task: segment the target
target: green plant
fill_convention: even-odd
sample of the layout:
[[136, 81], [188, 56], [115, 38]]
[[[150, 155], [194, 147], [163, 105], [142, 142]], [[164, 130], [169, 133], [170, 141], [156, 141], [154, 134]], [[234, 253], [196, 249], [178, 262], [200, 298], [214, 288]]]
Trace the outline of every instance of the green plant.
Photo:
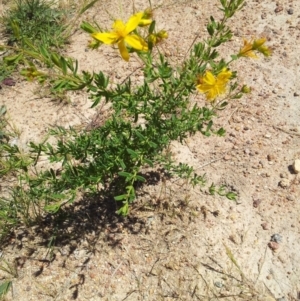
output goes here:
[[7, 38], [8, 45], [12, 45], [16, 44], [22, 48], [27, 46], [23, 43], [25, 38], [30, 40], [34, 45], [42, 45], [45, 47], [53, 47], [57, 48], [63, 46], [66, 42], [66, 37], [64, 36], [65, 24], [64, 26], [65, 12], [60, 9], [55, 7], [51, 1], [39, 0], [15, 0], [15, 5], [12, 9], [8, 11], [6, 15], [2, 17], [2, 22], [4, 25], [4, 31]]
[[15, 49], [24, 50], [28, 49], [25, 40], [30, 40], [33, 45], [40, 46], [46, 48], [61, 48], [67, 43], [68, 37], [66, 33], [65, 16], [65, 12], [54, 5], [51, 1], [39, 0], [15, 0], [12, 8], [5, 13], [1, 18], [1, 22], [3, 25], [3, 32], [4, 36], [7, 41], [7, 45], [5, 48], [8, 53], [4, 55], [2, 64], [0, 70], [0, 81], [10, 75], [17, 67], [20, 63], [24, 63], [24, 57], [21, 53], [17, 53]]
[[[164, 30], [156, 31], [156, 23], [152, 18], [151, 9], [133, 15], [126, 24], [119, 20], [115, 21], [112, 32], [104, 32], [85, 21], [81, 27], [95, 39], [89, 46], [94, 49], [104, 44], [117, 44], [122, 58], [128, 62], [132, 53], [136, 53], [143, 64], [142, 70], [144, 77], [142, 84], [134, 84], [129, 76], [123, 83], [112, 86], [108, 77], [102, 71], [97, 74], [85, 71], [78, 74], [78, 62], [63, 56], [52, 50], [33, 45], [27, 39], [23, 40], [30, 49], [26, 54], [35, 58], [40, 64], [55, 66], [50, 74], [39, 71], [38, 65], [31, 61], [21, 73], [29, 79], [37, 78], [41, 82], [50, 81], [54, 91], [77, 90], [87, 89], [94, 107], [101, 103], [110, 103], [111, 113], [102, 126], [88, 131], [81, 131], [59, 127], [51, 130], [50, 135], [58, 140], [54, 145], [46, 141], [39, 144], [30, 143], [31, 153], [36, 165], [41, 155], [47, 156], [50, 163], [60, 164], [58, 168], [52, 167], [45, 171], [37, 171], [34, 176], [26, 174], [21, 178], [26, 185], [15, 188], [13, 193], [22, 191], [22, 198], [30, 200], [34, 208], [41, 208], [47, 212], [56, 213], [65, 205], [73, 201], [79, 191], [96, 193], [100, 191], [118, 202], [118, 213], [122, 215], [128, 214], [130, 204], [135, 200], [137, 185], [146, 181], [142, 171], [146, 168], [162, 167], [173, 176], [182, 177], [193, 186], [203, 186], [206, 182], [205, 178], [196, 174], [193, 168], [173, 161], [167, 151], [171, 142], [176, 140], [183, 142], [186, 138], [199, 132], [208, 137], [213, 134], [223, 136], [225, 132], [224, 128], [214, 129], [213, 120], [220, 110], [225, 109], [230, 100], [241, 98], [243, 94], [249, 92], [249, 88], [238, 84], [237, 72], [230, 70], [230, 64], [241, 57], [251, 57], [255, 50], [266, 56], [270, 55], [270, 51], [264, 44], [266, 39], [259, 39], [251, 42], [245, 41], [243, 47], [227, 61], [219, 55], [217, 47], [229, 41], [233, 35], [226, 23], [243, 4], [243, 0], [221, 0], [222, 10], [225, 14], [219, 23], [212, 16], [207, 27], [209, 37], [203, 42], [194, 42], [183, 63], [177, 66], [172, 66], [156, 46], [168, 36]], [[208, 190], [212, 194], [217, 193], [235, 201], [236, 195], [223, 186], [217, 189], [213, 183]], [[204, 93], [207, 103], [203, 106], [190, 102], [191, 94]], [[153, 55], [156, 48], [158, 55]], [[29, 204], [28, 213], [32, 212]]]
[[0, 296], [1, 300], [7, 294], [9, 290], [12, 285], [12, 279], [18, 277], [18, 273], [17, 268], [15, 265], [8, 262], [4, 259], [2, 257], [0, 265], [0, 270], [4, 272], [10, 276], [11, 277], [6, 278], [0, 285]]

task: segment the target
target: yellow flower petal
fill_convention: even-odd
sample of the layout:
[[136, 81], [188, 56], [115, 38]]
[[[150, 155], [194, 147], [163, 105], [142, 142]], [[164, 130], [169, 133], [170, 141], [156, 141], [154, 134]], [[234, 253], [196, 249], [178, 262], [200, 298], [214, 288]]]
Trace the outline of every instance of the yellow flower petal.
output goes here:
[[253, 51], [253, 47], [252, 43], [248, 42], [245, 38], [244, 40], [244, 44], [243, 48], [240, 49], [238, 56], [241, 57], [241, 56], [246, 57], [257, 58], [257, 57]]
[[271, 49], [264, 45], [263, 45], [259, 47], [258, 46], [257, 51], [258, 51], [263, 54], [263, 55], [267, 57], [271, 55], [272, 53]]
[[125, 27], [126, 34], [128, 34], [137, 28], [142, 19], [142, 18], [144, 14], [143, 12], [140, 12], [136, 14], [130, 17], [130, 18], [126, 24]]
[[125, 42], [133, 48], [139, 50], [147, 51], [148, 50], [148, 46], [146, 42], [140, 37], [136, 35], [129, 35], [124, 38]]
[[118, 42], [119, 36], [117, 33], [113, 32], [109, 33], [109, 32], [107, 33], [96, 33], [92, 34], [92, 37], [106, 44], [113, 44]]
[[118, 43], [118, 46], [120, 53], [122, 57], [125, 61], [129, 61], [129, 54], [123, 39]]
[[216, 80], [213, 74], [211, 73], [213, 72], [207, 71], [203, 79], [203, 82], [206, 84], [210, 85], [214, 85], [216, 82]]
[[127, 35], [126, 31], [126, 27], [122, 20], [116, 20], [113, 25], [113, 29], [115, 33], [116, 34], [120, 37], [118, 38], [123, 38]]
[[141, 19], [141, 20], [138, 25], [138, 26], [142, 27], [150, 25], [152, 22], [152, 20], [150, 19]]
[[262, 39], [254, 40], [252, 47], [254, 50], [258, 49], [260, 47], [266, 42], [266, 38], [260, 38]]
[[223, 83], [227, 83], [231, 77], [232, 76], [232, 72], [228, 70], [225, 68], [223, 68], [221, 72], [217, 75], [217, 80], [222, 82]]

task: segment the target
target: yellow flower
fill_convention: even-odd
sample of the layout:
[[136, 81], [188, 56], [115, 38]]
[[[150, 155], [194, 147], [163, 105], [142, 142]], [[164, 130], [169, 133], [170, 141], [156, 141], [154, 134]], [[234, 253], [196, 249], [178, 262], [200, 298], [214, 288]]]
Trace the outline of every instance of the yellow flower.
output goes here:
[[168, 38], [168, 33], [164, 30], [162, 30], [157, 33], [157, 37], [160, 39], [164, 39]]
[[270, 49], [266, 46], [263, 44], [266, 42], [266, 38], [263, 38], [252, 41], [251, 43], [246, 40], [244, 40], [244, 47], [240, 49], [240, 52], [238, 53], [238, 57], [244, 56], [242, 57], [248, 57], [257, 58], [256, 53], [255, 55], [254, 51], [257, 51], [261, 53], [265, 56], [267, 57], [271, 55], [271, 49]]
[[221, 72], [215, 77], [212, 73], [211, 71], [206, 71], [205, 75], [204, 76], [199, 78], [199, 83], [196, 87], [199, 91], [205, 94], [206, 94], [207, 100], [212, 101], [218, 96], [226, 92], [226, 86], [230, 79], [233, 73], [226, 68], [223, 68]]
[[159, 43], [164, 39], [168, 38], [168, 33], [164, 30], [163, 30], [159, 31], [160, 32], [154, 34], [150, 34], [148, 37], [148, 42], [152, 44], [153, 45], [155, 45]]
[[139, 36], [135, 34], [130, 33], [135, 30], [138, 26], [141, 21], [144, 14], [145, 13], [141, 12], [130, 17], [127, 23], [125, 24], [120, 20], [116, 20], [113, 25], [113, 32], [107, 32], [103, 33], [101, 32], [92, 34], [92, 37], [102, 42], [103, 43], [111, 45], [112, 44], [117, 44], [122, 57], [125, 61], [129, 61], [129, 54], [125, 44], [127, 44], [136, 50], [147, 51], [148, 49], [147, 43]]
[[246, 57], [257, 58], [256, 54], [253, 51], [253, 47], [252, 43], [251, 43], [244, 39], [244, 44], [243, 48], [241, 48], [239, 53], [238, 56], [241, 57], [241, 56]]
[[255, 50], [259, 51], [261, 53], [265, 56], [267, 57], [271, 55], [271, 49], [270, 49], [266, 46], [263, 44], [266, 42], [266, 38], [260, 38], [262, 39], [254, 40], [252, 48]]

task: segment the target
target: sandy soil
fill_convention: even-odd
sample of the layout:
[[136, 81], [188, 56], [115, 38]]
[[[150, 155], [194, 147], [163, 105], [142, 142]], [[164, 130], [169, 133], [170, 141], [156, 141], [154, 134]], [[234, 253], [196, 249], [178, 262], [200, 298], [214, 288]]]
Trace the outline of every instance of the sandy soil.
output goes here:
[[[53, 230], [46, 221], [43, 229], [19, 229], [15, 239], [0, 252], [5, 260], [16, 263], [18, 274], [6, 300], [199, 300], [238, 300], [300, 300], [300, 218], [300, 178], [291, 167], [294, 161], [300, 158], [300, 43], [300, 2], [295, 0], [276, 2], [269, 0], [248, 0], [246, 6], [230, 21], [235, 35], [223, 51], [225, 57], [237, 51], [245, 38], [266, 36], [274, 54], [268, 59], [238, 61], [235, 67], [242, 82], [252, 87], [253, 93], [239, 101], [232, 102], [215, 122], [228, 130], [225, 138], [206, 138], [199, 134], [189, 139], [182, 145], [174, 142], [172, 149], [174, 157], [195, 167], [201, 173], [206, 173], [209, 180], [219, 185], [226, 184], [238, 193], [238, 203], [191, 189], [179, 181], [166, 181], [162, 176], [141, 191], [129, 217], [122, 219], [113, 215], [105, 202], [85, 199], [71, 207], [68, 220]], [[49, 127], [55, 125], [72, 126], [89, 125], [96, 111], [90, 108], [91, 103], [83, 92], [69, 93], [71, 104], [59, 104], [41, 96], [37, 85], [18, 78], [14, 87], [2, 86], [0, 93], [0, 104], [6, 104], [11, 119], [22, 132], [17, 144], [26, 150], [29, 141], [41, 141]], [[162, 47], [171, 60], [179, 63], [197, 34], [206, 37], [205, 25], [210, 15], [219, 17], [217, 1], [167, 1], [152, 1], [158, 26], [168, 31], [169, 38]], [[140, 65], [134, 58], [128, 63], [121, 61], [116, 51], [109, 47], [101, 47], [97, 52], [86, 49], [89, 37], [79, 30], [73, 34], [67, 54], [79, 60], [82, 69], [102, 71], [110, 75], [114, 82], [121, 81]], [[85, 20], [95, 20], [108, 29], [111, 25], [111, 15], [126, 20], [134, 7], [139, 11], [148, 7], [148, 0], [120, 1], [111, 0], [99, 2], [83, 16]], [[53, 232], [61, 236], [50, 249], [46, 246]], [[147, 210], [147, 204], [157, 205], [155, 211]], [[240, 270], [234, 264], [230, 254], [234, 256]], [[8, 276], [0, 271], [2, 279]]]

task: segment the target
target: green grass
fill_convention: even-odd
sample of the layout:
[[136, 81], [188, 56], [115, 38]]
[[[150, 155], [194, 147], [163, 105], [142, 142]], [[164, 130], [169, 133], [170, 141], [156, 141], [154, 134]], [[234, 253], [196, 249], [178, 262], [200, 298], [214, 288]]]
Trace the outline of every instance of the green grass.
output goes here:
[[65, 44], [67, 39], [64, 35], [64, 30], [66, 29], [65, 22], [65, 12], [58, 8], [54, 7], [52, 2], [41, 0], [16, 0], [12, 9], [8, 11], [7, 15], [2, 17], [2, 22], [4, 26], [4, 31], [8, 45], [12, 45], [16, 44], [21, 47], [25, 47], [24, 40], [26, 38], [36, 45], [44, 45], [44, 47], [60, 47]]
[[68, 38], [66, 34], [66, 11], [54, 6], [52, 2], [41, 0], [14, 0], [10, 9], [1, 16], [0, 22], [3, 28], [2, 35], [6, 42], [7, 47], [4, 54], [3, 61], [0, 67], [0, 81], [8, 77], [17, 67], [23, 60], [23, 58], [13, 60], [10, 58], [19, 53], [17, 50], [23, 49], [28, 51], [28, 47], [25, 41], [28, 40], [35, 46], [42, 46], [48, 49], [60, 49], [68, 42]]

